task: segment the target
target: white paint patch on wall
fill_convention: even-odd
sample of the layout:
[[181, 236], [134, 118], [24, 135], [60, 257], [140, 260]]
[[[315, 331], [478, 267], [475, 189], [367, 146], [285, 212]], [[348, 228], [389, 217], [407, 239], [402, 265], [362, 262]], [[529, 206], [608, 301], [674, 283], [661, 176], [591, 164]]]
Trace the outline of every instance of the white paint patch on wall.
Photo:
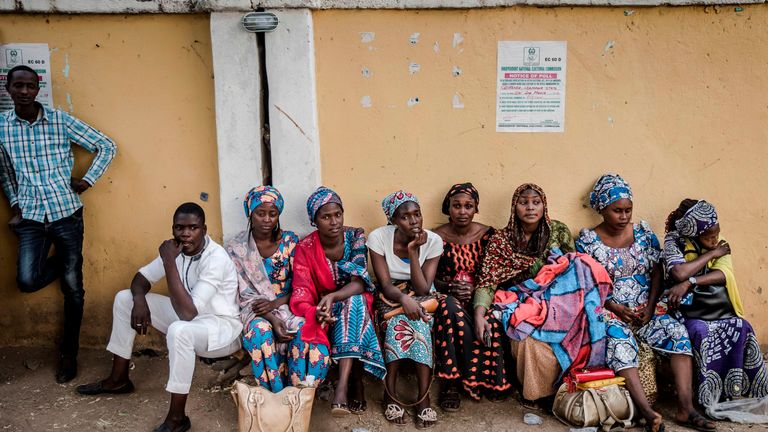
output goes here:
[[68, 108], [69, 113], [74, 113], [74, 106], [72, 100], [71, 94], [70, 93], [66, 93], [66, 101]]
[[455, 109], [462, 109], [464, 108], [464, 104], [461, 99], [461, 96], [459, 92], [457, 92], [453, 95], [452, 102], [452, 107]]
[[360, 36], [361, 43], [372, 43], [375, 38], [375, 33], [373, 32], [362, 32], [361, 31]]
[[610, 51], [610, 50], [614, 48], [616, 42], [614, 40], [610, 40], [605, 44], [604, 49], [604, 53], [606, 53]]
[[361, 98], [360, 103], [362, 108], [370, 108], [372, 105], [372, 101], [370, 96], [366, 95]]
[[419, 32], [415, 32], [410, 35], [409, 40], [410, 44], [415, 45], [417, 44], [419, 40], [420, 34]]
[[419, 97], [412, 97], [408, 99], [407, 104], [408, 107], [412, 107], [420, 103], [420, 101]]
[[364, 65], [361, 69], [361, 73], [364, 78], [369, 78], [372, 76], [372, 72], [366, 67]]
[[438, 54], [440, 50], [440, 47], [439, 42], [436, 41], [433, 45], [433, 51], [436, 53], [434, 54]]
[[462, 73], [462, 69], [458, 66], [453, 66], [452, 73], [453, 76], [455, 77], [459, 77]]
[[71, 70], [69, 61], [68, 54], [65, 54], [65, 59], [64, 57], [65, 64], [64, 69], [63, 67], [62, 73], [67, 80], [70, 76], [70, 70]]
[[453, 36], [453, 40], [452, 45], [453, 48], [458, 48], [459, 45], [463, 43], [464, 39], [460, 32], [455, 32]]
[[420, 70], [420, 64], [416, 63], [410, 63], [408, 68], [410, 76], [411, 75], [413, 75], [419, 72]]

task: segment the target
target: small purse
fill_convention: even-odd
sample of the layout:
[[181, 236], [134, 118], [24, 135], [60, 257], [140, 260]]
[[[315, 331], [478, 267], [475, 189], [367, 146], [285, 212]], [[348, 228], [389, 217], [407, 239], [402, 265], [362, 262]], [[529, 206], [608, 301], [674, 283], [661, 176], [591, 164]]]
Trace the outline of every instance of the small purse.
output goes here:
[[278, 393], [273, 393], [262, 387], [251, 386], [240, 381], [235, 381], [231, 392], [238, 412], [238, 432], [308, 432], [315, 392], [315, 387], [286, 387]]
[[616, 424], [624, 428], [631, 427], [635, 411], [634, 406], [628, 391], [622, 386], [614, 384], [599, 388], [591, 388], [569, 392], [568, 385], [565, 383], [560, 386], [556, 394], [552, 410], [556, 418], [567, 425], [577, 427], [598, 427], [607, 432]]

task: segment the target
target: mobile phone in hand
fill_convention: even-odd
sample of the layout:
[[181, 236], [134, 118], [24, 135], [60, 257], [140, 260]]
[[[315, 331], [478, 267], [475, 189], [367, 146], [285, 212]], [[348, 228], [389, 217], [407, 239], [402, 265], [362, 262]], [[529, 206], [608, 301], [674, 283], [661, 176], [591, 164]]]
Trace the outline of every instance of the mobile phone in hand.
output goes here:
[[491, 336], [490, 331], [486, 331], [483, 336], [483, 342], [486, 347], [491, 347], [492, 342], [491, 341]]

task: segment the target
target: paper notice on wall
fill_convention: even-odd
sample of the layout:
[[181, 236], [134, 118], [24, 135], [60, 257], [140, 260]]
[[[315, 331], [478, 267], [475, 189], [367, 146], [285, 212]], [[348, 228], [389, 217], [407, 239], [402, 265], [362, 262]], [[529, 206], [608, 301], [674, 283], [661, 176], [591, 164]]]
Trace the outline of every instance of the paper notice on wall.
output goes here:
[[36, 100], [46, 107], [53, 107], [52, 93], [51, 88], [50, 54], [49, 49], [47, 44], [27, 44], [21, 43], [17, 44], [0, 44], [0, 111], [13, 109], [14, 105], [6, 89], [7, 72], [14, 67], [20, 65], [25, 65], [35, 70], [40, 77], [40, 90]]
[[496, 118], [496, 132], [564, 132], [567, 43], [563, 41], [498, 41], [498, 50]]

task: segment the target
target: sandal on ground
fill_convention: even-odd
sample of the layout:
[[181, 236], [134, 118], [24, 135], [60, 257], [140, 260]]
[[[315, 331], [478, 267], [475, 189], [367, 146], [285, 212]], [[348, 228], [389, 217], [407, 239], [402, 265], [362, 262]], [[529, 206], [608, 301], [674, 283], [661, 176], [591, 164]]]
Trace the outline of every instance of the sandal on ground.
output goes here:
[[679, 425], [688, 428], [703, 432], [713, 432], [717, 430], [717, 429], [713, 422], [709, 421], [703, 416], [697, 412], [693, 412], [688, 415], [687, 420], [683, 421], [674, 421]]
[[446, 412], [454, 412], [459, 411], [461, 403], [461, 398], [459, 393], [456, 388], [448, 388], [440, 393], [438, 403], [441, 409]]
[[393, 403], [388, 403], [386, 407], [384, 414], [386, 420], [391, 423], [397, 426], [405, 426], [405, 422], [398, 423], [397, 420], [404, 418], [405, 414], [405, 410], [398, 405]]
[[80, 385], [76, 387], [76, 392], [82, 395], [90, 396], [102, 394], [125, 394], [133, 392], [135, 388], [132, 382], [129, 379], [123, 386], [113, 389], [104, 388], [104, 380], [93, 383]]
[[362, 415], [367, 409], [367, 403], [365, 400], [361, 400], [351, 399], [349, 402], [348, 407], [351, 413], [358, 415]]
[[331, 415], [334, 417], [344, 417], [350, 414], [351, 412], [347, 404], [346, 403], [342, 403], [340, 404], [331, 404]]
[[185, 416], [181, 424], [176, 427], [177, 428], [172, 429], [164, 423], [159, 426], [152, 431], [155, 432], [185, 432], [191, 430], [191, 422], [189, 417]]
[[424, 429], [431, 428], [435, 426], [437, 421], [437, 414], [431, 407], [427, 407], [422, 410], [416, 417], [416, 429]]

